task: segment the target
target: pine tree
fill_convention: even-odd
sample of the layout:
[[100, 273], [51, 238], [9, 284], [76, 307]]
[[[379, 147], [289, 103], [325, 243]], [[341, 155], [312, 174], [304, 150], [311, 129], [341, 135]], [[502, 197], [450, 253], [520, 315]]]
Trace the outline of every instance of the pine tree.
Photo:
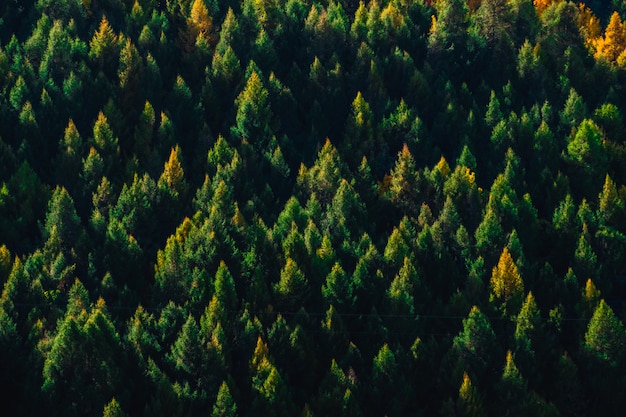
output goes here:
[[364, 98], [359, 90], [352, 104], [352, 112], [346, 123], [345, 134], [345, 139], [343, 143], [345, 147], [344, 153], [352, 155], [352, 161], [355, 162], [361, 159], [362, 156], [372, 157], [374, 150], [374, 137], [373, 114], [369, 104]]
[[[44, 226], [46, 242], [44, 246], [44, 252], [49, 257], [56, 258], [60, 252], [71, 263], [84, 262], [81, 255], [84, 255], [84, 248], [85, 240], [84, 231], [80, 219], [77, 214], [73, 200], [65, 188], [57, 187], [54, 192], [49, 202]], [[60, 283], [59, 286], [65, 286]]]
[[351, 307], [354, 301], [353, 296], [353, 287], [347, 275], [339, 263], [335, 263], [322, 286], [322, 295], [327, 304], [333, 305], [343, 311], [345, 309]]
[[598, 213], [598, 218], [606, 225], [610, 224], [623, 218], [624, 205], [624, 201], [618, 194], [617, 188], [615, 183], [608, 174], [606, 174], [605, 181], [602, 191], [598, 197], [599, 202]]
[[453, 339], [453, 347], [469, 375], [475, 380], [482, 380], [490, 366], [493, 366], [493, 361], [497, 355], [499, 350], [495, 333], [488, 319], [480, 310], [477, 306], [473, 306], [471, 309], [467, 318], [463, 320], [463, 330]]
[[499, 395], [499, 405], [498, 409], [505, 415], [527, 415], [527, 413], [532, 412], [529, 408], [530, 398], [527, 388], [527, 384], [518, 369], [514, 361], [512, 352], [508, 351], [506, 357], [506, 361], [500, 382], [497, 387]]
[[483, 400], [477, 389], [472, 383], [469, 375], [465, 372], [463, 375], [463, 381], [459, 389], [459, 396], [457, 402], [457, 415], [465, 417], [480, 417], [485, 415]]
[[189, 315], [181, 330], [179, 335], [172, 347], [168, 357], [169, 360], [176, 370], [181, 383], [187, 382], [195, 388], [204, 388], [204, 383], [209, 376], [208, 373], [206, 351], [202, 345], [200, 331], [197, 323], [193, 316]]
[[245, 87], [236, 100], [237, 108], [235, 133], [241, 138], [246, 140], [253, 144], [254, 148], [259, 151], [264, 150], [269, 142], [272, 133], [271, 122], [272, 112], [270, 108], [269, 98], [269, 94], [258, 73], [253, 71], [248, 78]]
[[617, 318], [609, 305], [602, 299], [595, 310], [589, 323], [587, 331], [585, 335], [585, 349], [599, 359], [614, 365], [623, 358], [623, 347], [626, 340], [626, 336], [623, 323]]
[[387, 291], [387, 296], [390, 300], [393, 307], [392, 308], [395, 314], [407, 314], [411, 315], [415, 313], [415, 298], [414, 294], [419, 280], [415, 268], [407, 256], [405, 257], [403, 266], [395, 277]]
[[238, 408], [231, 395], [230, 390], [226, 382], [227, 381], [223, 381], [219, 389], [216, 400], [215, 404], [213, 406], [211, 417], [237, 417], [238, 415], [237, 410]]
[[[220, 264], [215, 275], [214, 286], [214, 294], [228, 313], [228, 315], [234, 317], [234, 312], [236, 312], [238, 308], [238, 299], [236, 291], [234, 279], [224, 261], [220, 261]], [[227, 322], [221, 325], [227, 326]]]
[[416, 204], [418, 200], [419, 180], [419, 175], [416, 169], [415, 161], [406, 143], [399, 153], [393, 170], [390, 174], [389, 191], [389, 196], [392, 202], [402, 209], [408, 215], [415, 214], [417, 209]]
[[112, 73], [118, 60], [119, 48], [119, 41], [118, 37], [114, 32], [105, 16], [103, 15], [98, 29], [94, 34], [89, 44], [89, 57], [96, 61], [100, 69], [104, 70], [108, 74]]
[[125, 417], [126, 415], [122, 410], [121, 406], [115, 398], [114, 399], [113, 397], [109, 403], [105, 405], [103, 412], [102, 417]]
[[144, 70], [143, 62], [137, 49], [130, 39], [127, 39], [125, 44], [120, 53], [118, 69], [117, 73], [119, 78], [120, 102], [121, 108], [128, 119], [133, 120], [135, 119], [134, 115], [138, 114], [142, 97], [140, 89]]
[[308, 282], [305, 276], [293, 259], [287, 258], [284, 266], [280, 273], [280, 281], [274, 285], [274, 289], [283, 305], [290, 310], [294, 311], [303, 305], [309, 293]]
[[103, 158], [104, 164], [104, 172], [108, 177], [113, 178], [120, 175], [117, 171], [120, 164], [118, 159], [120, 151], [119, 146], [119, 140], [111, 128], [107, 116], [100, 110], [98, 117], [93, 126], [93, 145], [98, 154]]
[[64, 133], [64, 137], [59, 142], [59, 156], [56, 164], [57, 170], [57, 180], [59, 184], [62, 184], [68, 188], [69, 192], [77, 195], [76, 192], [77, 181], [76, 174], [82, 167], [82, 156], [85, 150], [83, 141], [72, 119], [70, 119]]

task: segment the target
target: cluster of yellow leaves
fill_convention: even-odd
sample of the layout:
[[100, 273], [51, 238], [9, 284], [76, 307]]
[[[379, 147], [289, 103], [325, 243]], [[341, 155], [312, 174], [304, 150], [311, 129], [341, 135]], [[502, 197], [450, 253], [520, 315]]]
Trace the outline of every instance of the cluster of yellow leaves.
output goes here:
[[592, 10], [582, 3], [578, 3], [579, 10], [578, 21], [578, 25], [585, 41], [585, 45], [592, 50], [594, 50], [596, 40], [601, 37], [601, 31], [600, 20], [593, 14]]
[[534, 0], [533, 3], [536, 9], [538, 14], [540, 14], [544, 11], [553, 3], [557, 1], [558, 0]]
[[605, 60], [612, 64], [616, 64], [621, 67], [626, 67], [626, 28], [618, 13], [614, 12], [611, 17], [603, 36], [598, 36], [593, 42], [593, 46], [595, 50], [594, 57], [598, 60]]
[[191, 9], [189, 18], [187, 20], [187, 25], [186, 30], [181, 30], [179, 34], [179, 45], [188, 53], [192, 51], [197, 44], [205, 44], [212, 45], [216, 43], [216, 37], [214, 33], [212, 18], [206, 5], [204, 0], [194, 0]]
[[505, 312], [509, 306], [516, 310], [514, 305], [508, 306], [505, 304], [520, 304], [524, 291], [524, 286], [522, 278], [515, 263], [514, 262], [508, 249], [505, 247], [500, 257], [498, 264], [493, 268], [492, 275], [490, 282], [490, 301], [496, 301], [503, 303]]

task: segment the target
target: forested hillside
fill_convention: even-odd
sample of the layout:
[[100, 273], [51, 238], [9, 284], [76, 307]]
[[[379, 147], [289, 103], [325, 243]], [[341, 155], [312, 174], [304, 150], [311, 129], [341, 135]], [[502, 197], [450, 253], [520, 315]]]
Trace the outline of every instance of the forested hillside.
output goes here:
[[0, 415], [13, 416], [545, 416], [622, 415], [626, 406], [626, 139], [626, 2], [529, 0], [195, 0], [9, 0], [0, 3]]

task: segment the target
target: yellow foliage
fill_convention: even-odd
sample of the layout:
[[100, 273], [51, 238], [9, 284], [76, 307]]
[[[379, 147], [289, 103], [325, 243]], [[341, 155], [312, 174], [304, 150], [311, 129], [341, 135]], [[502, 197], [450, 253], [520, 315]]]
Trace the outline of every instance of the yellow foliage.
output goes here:
[[497, 300], [506, 303], [515, 299], [520, 299], [524, 292], [524, 285], [520, 274], [517, 267], [512, 258], [506, 246], [501, 255], [497, 265], [493, 268], [492, 275], [490, 282], [491, 292], [490, 301]]
[[243, 228], [245, 225], [245, 219], [242, 214], [239, 208], [237, 203], [235, 203], [235, 212], [231, 220], [233, 225], [239, 228]]
[[584, 37], [586, 46], [592, 50], [592, 52], [595, 51], [595, 45], [598, 39], [601, 35], [601, 30], [600, 21], [594, 14], [592, 10], [583, 3], [579, 3], [578, 25]]
[[595, 59], [605, 59], [611, 63], [616, 63], [626, 48], [626, 35], [624, 25], [618, 13], [614, 12], [611, 17], [609, 23], [606, 27], [604, 37], [597, 38], [595, 45], [596, 48]]
[[450, 168], [449, 165], [444, 157], [442, 156], [437, 164], [435, 168], [436, 169], [441, 173], [444, 178], [448, 176], [450, 172]]
[[11, 270], [13, 264], [12, 259], [12, 255], [4, 243], [0, 248], [0, 275], [1, 279], [7, 278]]
[[114, 32], [105, 16], [103, 15], [98, 29], [90, 42], [90, 56], [100, 59], [108, 58], [102, 55], [108, 53], [114, 47], [118, 46], [119, 39]]
[[405, 22], [404, 17], [398, 9], [394, 5], [392, 2], [389, 2], [387, 6], [382, 10], [381, 15], [381, 19], [387, 26], [397, 30], [405, 26]]
[[252, 369], [259, 369], [263, 364], [267, 362], [268, 348], [267, 344], [262, 340], [261, 336], [258, 336], [257, 343], [250, 364]]
[[437, 21], [435, 14], [431, 15], [431, 26], [429, 32], [431, 34], [435, 33], [436, 29]]
[[169, 159], [165, 164], [163, 172], [159, 180], [160, 183], [165, 183], [172, 190], [178, 193], [179, 195], [185, 191], [185, 185], [184, 172], [177, 155], [180, 153], [180, 149], [177, 144], [176, 148], [172, 148]]
[[192, 5], [190, 16], [187, 20], [187, 25], [186, 30], [180, 30], [178, 42], [180, 47], [187, 53], [191, 52], [196, 44], [208, 43], [206, 44], [211, 45], [216, 44], [216, 36], [212, 33], [213, 29], [212, 18], [203, 0], [195, 0]]
[[471, 171], [471, 169], [467, 167], [465, 167], [465, 176], [469, 185], [473, 186], [475, 183], [475, 172]]
[[585, 302], [592, 306], [592, 309], [596, 307], [600, 299], [601, 294], [591, 279], [590, 277], [586, 282], [585, 289], [583, 295]]
[[209, 33], [212, 27], [212, 19], [206, 6], [203, 0], [195, 0], [192, 6], [191, 12], [190, 21], [196, 31], [196, 35], [201, 33], [208, 38]]
[[555, 0], [534, 0], [533, 3], [536, 9], [538, 14], [540, 14], [544, 12], [551, 4], [555, 2]]
[[185, 218], [181, 224], [177, 227], [175, 235], [178, 242], [181, 246], [183, 245], [193, 227], [193, 224], [189, 218], [190, 217], [185, 217]]

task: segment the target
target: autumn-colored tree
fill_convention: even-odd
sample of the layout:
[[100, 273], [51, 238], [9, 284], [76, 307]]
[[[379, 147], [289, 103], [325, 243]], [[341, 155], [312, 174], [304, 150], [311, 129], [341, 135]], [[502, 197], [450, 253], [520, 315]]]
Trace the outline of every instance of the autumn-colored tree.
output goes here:
[[516, 265], [512, 258], [508, 248], [504, 247], [497, 265], [493, 269], [490, 281], [490, 302], [497, 303], [504, 316], [517, 314], [521, 306], [524, 290], [524, 283]]
[[105, 405], [103, 412], [102, 417], [125, 417], [126, 415], [123, 411], [118, 401], [114, 398], [112, 398], [110, 402]]
[[465, 372], [463, 375], [463, 381], [459, 389], [459, 396], [457, 402], [458, 415], [466, 417], [478, 417], [484, 415], [483, 399], [478, 390], [472, 383], [469, 375]]
[[596, 42], [596, 51], [594, 55], [596, 59], [604, 59], [611, 63], [615, 63], [626, 48], [626, 35], [624, 25], [618, 12], [614, 11], [606, 28], [603, 37], [598, 38]]
[[171, 149], [170, 155], [168, 160], [165, 164], [161, 175], [159, 179], [158, 185], [166, 191], [173, 197], [176, 199], [181, 199], [185, 198], [188, 187], [185, 179], [185, 175], [180, 161], [181, 153], [180, 147], [178, 146]]
[[419, 190], [419, 175], [416, 169], [414, 157], [409, 150], [407, 145], [405, 144], [399, 153], [396, 161], [395, 166], [390, 175], [390, 179], [388, 191], [391, 201], [396, 204], [408, 214], [415, 214], [417, 198]]
[[121, 107], [125, 114], [132, 120], [134, 119], [133, 115], [138, 114], [141, 97], [140, 91], [144, 68], [143, 62], [137, 49], [130, 39], [127, 39], [125, 44], [120, 53], [118, 71]]
[[309, 292], [307, 279], [293, 259], [287, 258], [284, 268], [281, 270], [279, 283], [275, 284], [274, 288], [282, 304], [287, 308], [291, 310], [294, 310], [300, 307], [306, 299]]
[[533, 3], [537, 11], [537, 13], [541, 15], [551, 4], [555, 2], [555, 0], [533, 0]]
[[317, 158], [313, 166], [307, 169], [304, 165], [301, 165], [298, 175], [297, 182], [303, 189], [309, 193], [315, 193], [317, 199], [322, 205], [326, 205], [331, 202], [342, 179], [347, 170], [336, 147], [333, 146], [328, 138], [318, 153]]
[[186, 23], [186, 29], [180, 29], [179, 38], [182, 49], [188, 53], [192, 51], [194, 47], [198, 43], [198, 39], [202, 39], [209, 44], [214, 44], [213, 24], [213, 20], [207, 7], [204, 0], [194, 0], [191, 6], [191, 11]]
[[90, 58], [97, 62], [100, 68], [111, 73], [115, 67], [119, 52], [119, 39], [111, 27], [106, 17], [103, 15], [98, 29], [94, 34], [89, 44], [90, 49], [89, 54]]
[[584, 37], [586, 46], [589, 48], [594, 48], [595, 44], [603, 42], [603, 39], [598, 39], [601, 35], [600, 19], [596, 17], [591, 9], [583, 3], [578, 3], [579, 12], [578, 23]]

